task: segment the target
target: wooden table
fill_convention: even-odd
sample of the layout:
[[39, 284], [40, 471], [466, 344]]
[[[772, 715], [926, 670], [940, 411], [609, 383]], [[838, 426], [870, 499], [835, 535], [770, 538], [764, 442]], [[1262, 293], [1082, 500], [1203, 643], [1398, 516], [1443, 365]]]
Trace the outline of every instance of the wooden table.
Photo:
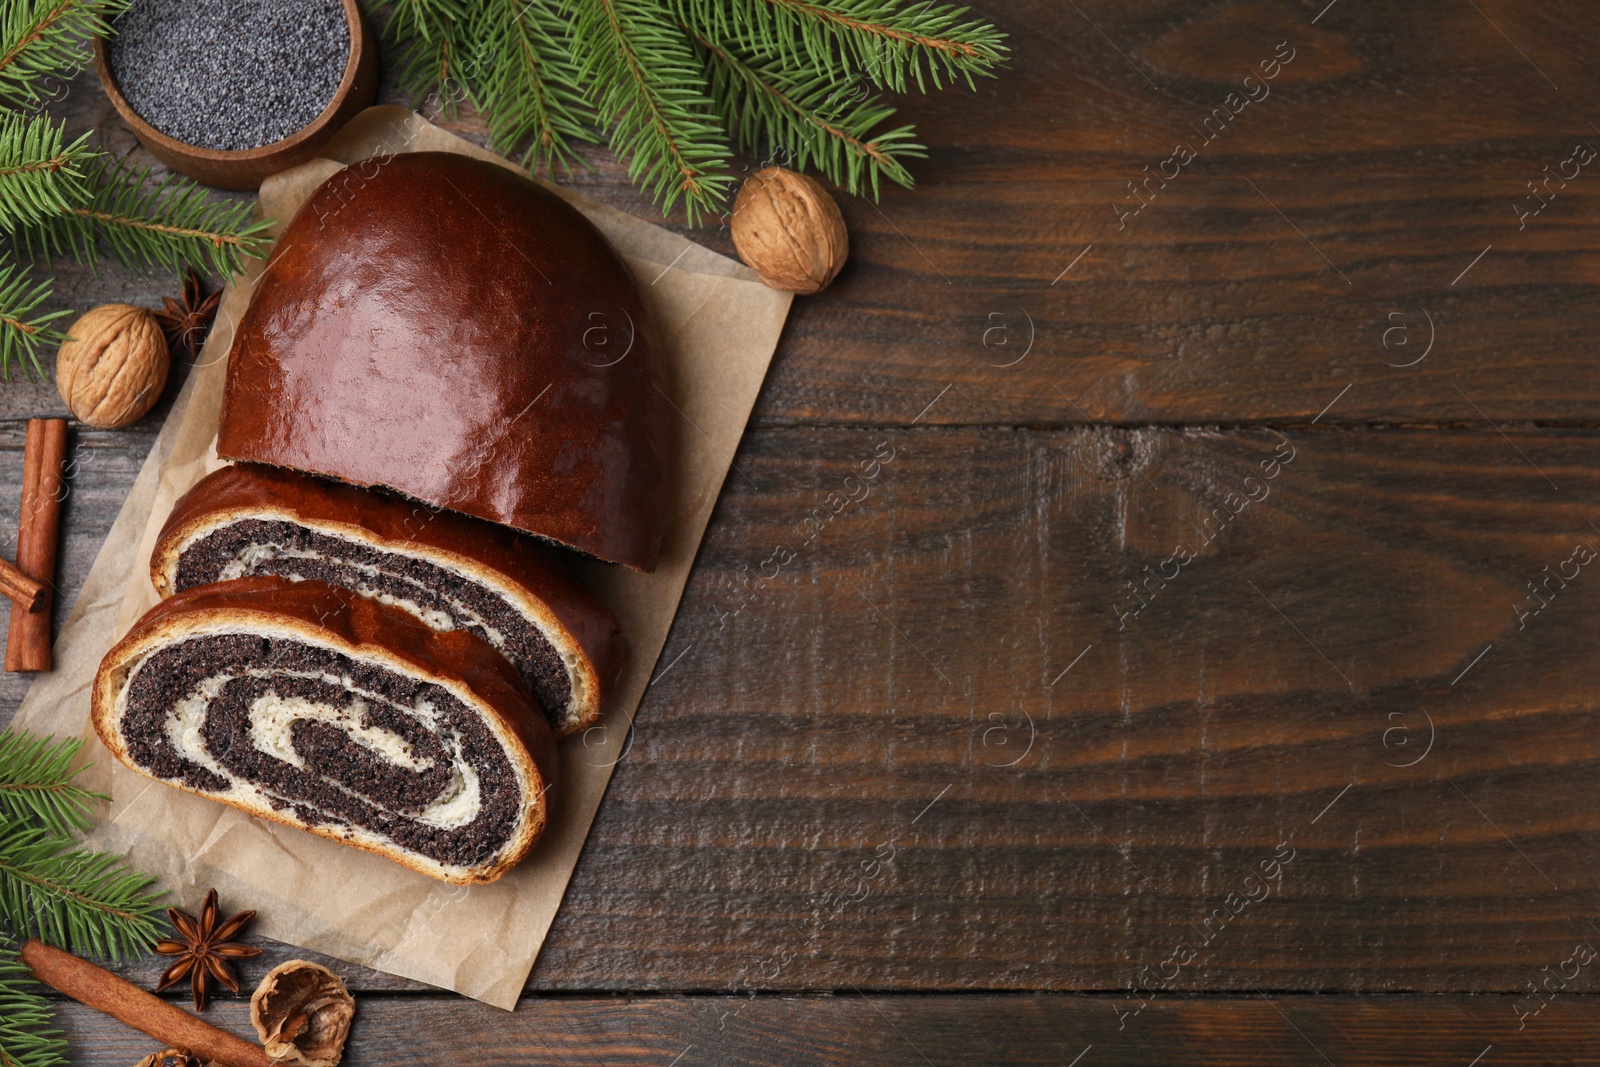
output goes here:
[[[1600, 24], [1585, 0], [1009, 2], [977, 5], [1011, 35], [1013, 67], [980, 89], [907, 102], [929, 151], [916, 189], [845, 201], [853, 262], [827, 295], [799, 300], [636, 727], [521, 1008], [512, 1015], [344, 964], [363, 1005], [348, 1063], [623, 1064], [1566, 1064], [1596, 1060], [1600, 901], [1596, 643], [1600, 636], [1600, 493], [1594, 345], [1600, 272], [1600, 171], [1575, 159], [1600, 145], [1594, 67]], [[77, 434], [84, 459], [68, 504], [63, 581], [70, 602], [160, 422], [160, 411], [126, 432]], [[66, 1009], [82, 1063], [129, 1064], [149, 1048], [112, 1023]], [[65, 302], [153, 301], [169, 281], [61, 270]], [[889, 452], [878, 477], [802, 544], [805, 520], [861, 460]], [[23, 415], [60, 411], [49, 385], [3, 389], [3, 448], [19, 452]], [[585, 191], [649, 218], [618, 167], [598, 152]], [[67, 111], [120, 146], [129, 140], [91, 84], [79, 82]], [[779, 543], [801, 548], [775, 578], [761, 578], [761, 563]], [[16, 514], [20, 460], [12, 454], [0, 500]], [[727, 232], [708, 225], [694, 238], [727, 252]], [[211, 1014], [242, 1029], [243, 1008], [226, 1001]], [[8, 710], [27, 682], [5, 679]]]

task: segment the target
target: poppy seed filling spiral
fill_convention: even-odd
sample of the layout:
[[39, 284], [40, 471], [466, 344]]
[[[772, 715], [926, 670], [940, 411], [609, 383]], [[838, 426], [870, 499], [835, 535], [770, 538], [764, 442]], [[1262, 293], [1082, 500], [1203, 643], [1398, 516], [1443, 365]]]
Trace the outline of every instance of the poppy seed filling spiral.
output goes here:
[[558, 652], [530, 621], [489, 589], [421, 559], [379, 549], [347, 539], [319, 533], [292, 522], [244, 518], [221, 527], [183, 549], [176, 571], [175, 591], [251, 575], [279, 575], [293, 580], [314, 579], [403, 606], [436, 630], [466, 629], [493, 645], [515, 665], [555, 729], [565, 722], [572, 699], [571, 677]]
[[135, 670], [128, 684], [122, 731], [131, 758], [144, 772], [199, 792], [226, 795], [255, 790], [276, 810], [290, 812], [302, 824], [334, 830], [357, 827], [448, 867], [470, 867], [489, 861], [510, 839], [521, 804], [512, 767], [482, 721], [441, 686], [284, 637], [240, 633], [197, 637], [153, 652]]

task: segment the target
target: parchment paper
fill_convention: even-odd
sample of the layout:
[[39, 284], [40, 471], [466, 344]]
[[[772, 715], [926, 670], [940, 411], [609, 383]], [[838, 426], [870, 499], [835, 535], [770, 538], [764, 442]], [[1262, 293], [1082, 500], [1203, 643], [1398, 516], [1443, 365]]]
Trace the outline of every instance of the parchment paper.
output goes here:
[[[230, 905], [259, 909], [255, 929], [267, 936], [512, 1008], [553, 920], [677, 609], [695, 554], [774, 351], [792, 298], [764, 287], [746, 267], [659, 227], [552, 186], [596, 223], [628, 261], [651, 305], [672, 363], [673, 402], [684, 417], [675, 436], [676, 500], [660, 566], [652, 576], [598, 564], [583, 569], [584, 577], [620, 618], [629, 647], [625, 670], [596, 729], [564, 740], [552, 823], [527, 860], [494, 885], [449, 887], [379, 858], [294, 829], [267, 823], [139, 776], [116, 763], [94, 739], [85, 749], [96, 760], [80, 781], [113, 797], [89, 838], [96, 848], [128, 853], [133, 866], [153, 874], [179, 905], [196, 908], [206, 887], [215, 885]], [[146, 569], [156, 534], [176, 498], [217, 465], [215, 439], [227, 350], [264, 264], [258, 261], [227, 289], [213, 330], [55, 642], [55, 671], [40, 677], [22, 704], [15, 723], [30, 730], [89, 737], [88, 695], [97, 664], [110, 645], [156, 600]], [[260, 192], [260, 212], [282, 228], [318, 184], [341, 166], [388, 152], [448, 150], [516, 167], [400, 108], [379, 106], [358, 115], [316, 159], [266, 181]]]

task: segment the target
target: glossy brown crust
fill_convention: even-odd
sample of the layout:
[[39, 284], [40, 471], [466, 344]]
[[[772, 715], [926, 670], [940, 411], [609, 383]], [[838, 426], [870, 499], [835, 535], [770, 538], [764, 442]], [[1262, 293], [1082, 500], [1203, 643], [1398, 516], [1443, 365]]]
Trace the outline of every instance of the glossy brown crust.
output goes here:
[[437, 633], [403, 612], [318, 581], [289, 582], [278, 577], [252, 577], [202, 586], [171, 596], [150, 609], [104, 657], [96, 677], [91, 700], [91, 718], [101, 742], [121, 761], [140, 774], [115, 726], [115, 704], [133, 666], [146, 652], [190, 633], [217, 632], [252, 624], [289, 633], [317, 645], [376, 660], [438, 682], [499, 723], [509, 737], [507, 752], [537, 794], [533, 814], [521, 836], [494, 867], [462, 877], [447, 877], [400, 850], [347, 840], [334, 829], [305, 825], [272, 810], [259, 810], [170, 782], [164, 783], [241, 809], [247, 812], [384, 856], [427, 875], [457, 882], [492, 882], [522, 858], [549, 821], [549, 793], [555, 781], [557, 759], [553, 735], [512, 665], [486, 642], [465, 631]]
[[160, 533], [150, 563], [152, 582], [160, 596], [171, 596], [179, 555], [192, 538], [233, 518], [275, 516], [323, 530], [340, 532], [401, 551], [419, 553], [489, 579], [497, 576], [525, 594], [530, 614], [540, 609], [541, 629], [567, 651], [576, 653], [584, 696], [574, 722], [562, 729], [562, 736], [587, 727], [598, 718], [610, 686], [620, 670], [623, 653], [620, 625], [603, 603], [567, 573], [545, 547], [500, 526], [384, 494], [263, 465], [243, 464], [220, 469], [200, 480], [175, 505]]
[[640, 570], [655, 568], [665, 519], [671, 418], [665, 362], [630, 272], [597, 229], [556, 195], [499, 166], [450, 153], [422, 152], [356, 163], [323, 182], [289, 224], [240, 324], [231, 353], [218, 442], [218, 455], [324, 474], [358, 485], [390, 487], [420, 500], [507, 525]]

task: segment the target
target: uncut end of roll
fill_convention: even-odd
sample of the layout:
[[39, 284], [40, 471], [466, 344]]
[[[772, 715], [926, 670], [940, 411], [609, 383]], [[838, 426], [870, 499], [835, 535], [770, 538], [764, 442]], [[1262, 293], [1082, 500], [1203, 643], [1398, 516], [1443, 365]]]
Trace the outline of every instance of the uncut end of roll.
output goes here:
[[412, 869], [450, 883], [493, 882], [525, 855], [547, 825], [555, 762], [553, 738], [544, 717], [509, 663], [485, 642], [465, 631], [437, 633], [403, 612], [319, 582], [248, 578], [199, 587], [165, 600], [145, 615], [105, 657], [95, 680], [93, 722], [102, 742], [121, 762], [149, 777], [264, 818], [387, 857]]

